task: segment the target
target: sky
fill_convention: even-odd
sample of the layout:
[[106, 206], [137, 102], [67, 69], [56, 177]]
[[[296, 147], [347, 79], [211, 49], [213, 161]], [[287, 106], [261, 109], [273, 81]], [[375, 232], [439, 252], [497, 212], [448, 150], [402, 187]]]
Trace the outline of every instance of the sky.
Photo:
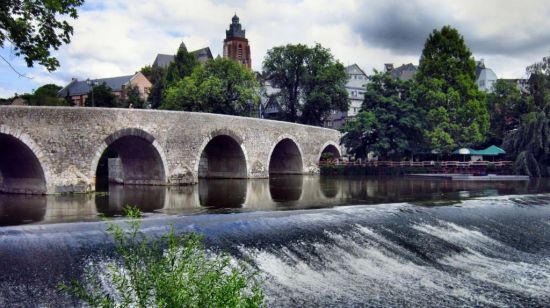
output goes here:
[[73, 77], [81, 80], [134, 74], [142, 67], [153, 62], [157, 53], [174, 54], [183, 40], [190, 51], [209, 46], [214, 56], [222, 53], [223, 40], [234, 13], [238, 15], [251, 45], [253, 70], [260, 70], [266, 53], [272, 47], [288, 44], [302, 43], [311, 45], [317, 42], [330, 49], [336, 58], [345, 65], [358, 64], [369, 75], [374, 69], [382, 70], [386, 62], [397, 66], [408, 63], [417, 64], [426, 38], [435, 29], [449, 24], [461, 33], [476, 60], [481, 60], [501, 78], [520, 78], [525, 76], [525, 67], [550, 54], [550, 0], [525, 0], [521, 1], [499, 0], [384, 0], [239, 0], [235, 1], [213, 0], [133, 0], [88, 0], [79, 10], [79, 19], [70, 21], [74, 28], [73, 41], [53, 53], [60, 61], [60, 68], [54, 72], [48, 72], [37, 64], [32, 68], [27, 68], [22, 59], [14, 56], [10, 45], [0, 50], [0, 54], [28, 78], [17, 76], [5, 62], [0, 62], [0, 98], [10, 97], [17, 93], [31, 92], [47, 82], [65, 86]]

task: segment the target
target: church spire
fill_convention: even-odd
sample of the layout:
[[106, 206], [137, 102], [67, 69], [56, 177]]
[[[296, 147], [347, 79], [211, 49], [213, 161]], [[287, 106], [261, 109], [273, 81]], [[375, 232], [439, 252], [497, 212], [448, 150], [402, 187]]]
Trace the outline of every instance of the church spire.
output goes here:
[[245, 38], [245, 31], [242, 27], [239, 21], [239, 17], [235, 14], [232, 18], [232, 22], [229, 26], [229, 30], [226, 30], [226, 39], [235, 38]]
[[250, 46], [248, 40], [245, 36], [245, 31], [242, 27], [239, 21], [239, 17], [235, 14], [231, 19], [232, 21], [227, 31], [226, 29], [226, 37], [224, 41], [224, 45], [223, 54], [224, 58], [229, 58], [237, 61], [241, 63], [248, 68], [251, 68], [251, 57]]

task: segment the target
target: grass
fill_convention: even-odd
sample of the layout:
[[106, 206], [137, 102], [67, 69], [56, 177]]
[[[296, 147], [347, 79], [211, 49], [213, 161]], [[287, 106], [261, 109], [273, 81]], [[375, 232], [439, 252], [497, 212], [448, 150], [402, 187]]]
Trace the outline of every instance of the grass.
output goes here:
[[202, 237], [195, 233], [176, 235], [173, 228], [165, 235], [157, 239], [151, 239], [141, 233], [141, 212], [136, 207], [125, 207], [125, 215], [130, 218], [124, 227], [113, 222], [109, 223], [108, 232], [114, 239], [118, 261], [109, 263], [104, 271], [99, 264], [94, 264], [84, 275], [83, 280], [60, 284], [60, 290], [67, 292], [93, 307], [263, 307], [264, 295], [255, 271], [245, 264], [236, 262], [227, 254], [210, 255], [202, 244]]

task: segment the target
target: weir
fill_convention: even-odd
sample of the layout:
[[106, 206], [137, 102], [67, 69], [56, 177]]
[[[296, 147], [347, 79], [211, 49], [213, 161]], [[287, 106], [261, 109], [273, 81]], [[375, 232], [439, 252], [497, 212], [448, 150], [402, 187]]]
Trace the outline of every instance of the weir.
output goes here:
[[292, 123], [252, 118], [202, 113], [167, 111], [107, 108], [51, 107], [0, 106], [0, 192], [35, 194], [76, 193], [94, 191], [100, 166], [108, 165], [108, 158], [118, 158], [120, 167], [118, 182], [128, 185], [177, 185], [197, 183], [199, 178], [267, 178], [271, 174], [319, 174], [319, 158], [328, 148], [339, 155], [340, 131]]
[[[151, 237], [162, 236], [173, 226], [177, 234], [193, 231], [204, 235], [206, 245], [211, 253], [228, 252], [236, 259], [249, 263], [259, 270], [262, 277], [267, 306], [398, 306], [402, 305], [450, 307], [463, 306], [549, 306], [550, 270], [548, 266], [550, 241], [547, 236], [550, 231], [550, 201], [547, 196], [521, 195], [463, 199], [460, 206], [433, 206], [423, 207], [409, 203], [392, 203], [291, 211], [267, 211], [244, 212], [227, 215], [144, 216], [142, 232]], [[91, 222], [9, 227], [0, 228], [0, 306], [82, 306], [73, 298], [58, 289], [58, 284], [82, 277], [86, 267], [102, 272], [116, 261], [112, 239], [105, 231], [108, 225], [104, 222]], [[107, 282], [102, 288], [108, 292], [110, 287]], [[532, 202], [538, 206], [525, 206]]]

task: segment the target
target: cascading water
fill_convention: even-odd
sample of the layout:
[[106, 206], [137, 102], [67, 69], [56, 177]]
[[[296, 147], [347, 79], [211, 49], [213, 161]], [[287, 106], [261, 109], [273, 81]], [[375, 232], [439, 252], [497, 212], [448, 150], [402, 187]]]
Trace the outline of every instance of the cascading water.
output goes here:
[[[171, 224], [179, 232], [195, 231], [204, 234], [206, 246], [215, 251], [228, 251], [236, 258], [248, 261], [258, 269], [263, 280], [268, 306], [434, 306], [445, 307], [470, 306], [550, 306], [550, 195], [545, 194], [480, 197], [453, 201], [444, 205], [422, 206], [408, 202], [333, 207], [287, 211], [247, 211], [228, 214], [202, 214], [187, 216], [149, 215], [143, 220], [143, 231], [152, 235], [163, 234]], [[112, 258], [112, 248], [102, 222], [19, 226], [0, 228], [0, 306], [60, 306], [80, 305], [66, 295], [56, 291], [57, 282], [70, 277], [78, 277], [89, 262], [98, 264]]]

